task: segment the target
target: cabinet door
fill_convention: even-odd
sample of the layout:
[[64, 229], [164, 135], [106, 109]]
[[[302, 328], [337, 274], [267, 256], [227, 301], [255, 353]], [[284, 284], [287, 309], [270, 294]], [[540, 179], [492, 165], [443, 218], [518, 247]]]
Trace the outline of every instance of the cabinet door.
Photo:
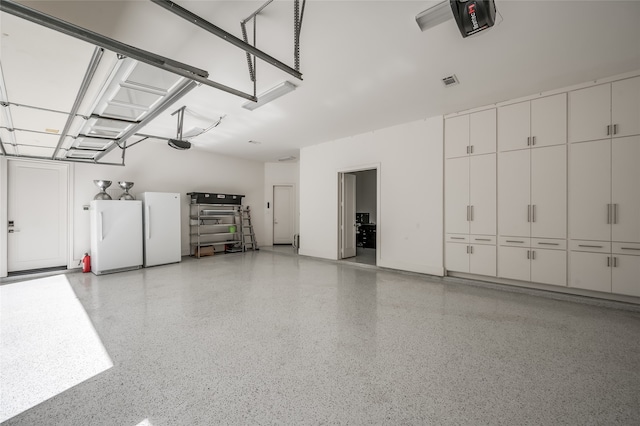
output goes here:
[[612, 141], [612, 202], [615, 206], [612, 230], [612, 240], [622, 242], [633, 242], [640, 243], [640, 136], [617, 138]]
[[469, 273], [469, 253], [468, 255], [469, 245], [457, 243], [445, 243], [445, 267], [448, 271]]
[[569, 277], [570, 278], [569, 287], [579, 288], [604, 292], [611, 292], [611, 268], [608, 263], [611, 254], [603, 253], [576, 252], [571, 251], [569, 255], [570, 272]]
[[609, 210], [608, 205], [611, 201], [611, 144], [609, 140], [573, 144], [569, 146], [569, 233], [571, 239], [610, 241], [611, 237], [611, 227], [609, 223]]
[[445, 161], [445, 233], [469, 234], [468, 210], [469, 202], [469, 157], [450, 159]]
[[470, 165], [469, 172], [470, 180], [469, 193], [471, 209], [470, 234], [492, 235], [496, 235], [496, 197], [497, 193], [496, 186], [496, 154], [487, 154], [489, 155], [474, 156], [470, 157]]
[[620, 81], [612, 83], [612, 124], [616, 126], [616, 131], [613, 137], [622, 137], [640, 134], [640, 77]]
[[505, 151], [521, 149], [525, 149], [529, 147], [530, 128], [530, 101], [519, 103], [498, 108], [497, 115], [497, 122], [498, 134], [497, 139], [499, 151]]
[[529, 211], [530, 199], [530, 160], [531, 150], [525, 150], [498, 153], [498, 231], [501, 236], [509, 236], [530, 237]]
[[569, 142], [577, 142], [602, 139], [607, 137], [607, 128], [611, 123], [611, 88], [610, 84], [605, 84], [569, 92]]
[[559, 250], [543, 250], [537, 249], [532, 251], [531, 258], [531, 281], [540, 283], [563, 286], [567, 286], [567, 252]]
[[503, 278], [525, 281], [530, 281], [530, 262], [531, 262], [527, 253], [530, 252], [530, 248], [514, 247], [506, 247], [500, 246], [498, 249], [498, 277]]
[[496, 277], [496, 246], [490, 245], [472, 245], [470, 247], [471, 253], [469, 257], [469, 272], [475, 274]]
[[541, 238], [566, 238], [567, 206], [566, 170], [567, 166], [566, 157], [566, 145], [531, 149], [531, 202], [532, 206], [531, 229], [531, 236]]
[[445, 119], [445, 158], [449, 158], [465, 156], [468, 154], [467, 149], [469, 145], [469, 115], [465, 115]]
[[612, 269], [612, 292], [615, 293], [640, 297], [640, 256], [615, 255], [616, 260], [615, 265]]
[[533, 146], [539, 147], [565, 144], [567, 139], [567, 108], [566, 93], [556, 95], [542, 98], [531, 101], [531, 136], [534, 143]]
[[496, 153], [496, 147], [497, 131], [496, 126], [496, 109], [494, 108], [489, 110], [473, 113], [469, 115], [469, 129], [470, 131], [469, 142], [472, 148], [472, 154], [479, 154]]

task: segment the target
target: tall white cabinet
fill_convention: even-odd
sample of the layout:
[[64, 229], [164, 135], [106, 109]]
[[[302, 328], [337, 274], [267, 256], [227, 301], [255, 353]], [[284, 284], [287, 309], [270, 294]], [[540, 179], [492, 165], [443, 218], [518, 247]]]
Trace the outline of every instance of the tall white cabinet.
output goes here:
[[463, 272], [491, 276], [496, 276], [496, 114], [495, 108], [483, 111], [451, 118], [445, 121], [445, 156], [448, 157], [445, 164], [445, 230], [447, 237], [445, 252], [445, 266], [449, 271]]
[[467, 114], [459, 114], [445, 118], [445, 268], [451, 272], [462, 272], [513, 280], [640, 297], [640, 76], [634, 76], [541, 96], [503, 104]]

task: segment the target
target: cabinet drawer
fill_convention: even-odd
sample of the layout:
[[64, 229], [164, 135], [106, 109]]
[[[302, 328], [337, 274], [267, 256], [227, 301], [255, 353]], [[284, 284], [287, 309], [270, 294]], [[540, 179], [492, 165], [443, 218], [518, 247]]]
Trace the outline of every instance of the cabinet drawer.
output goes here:
[[509, 237], [499, 237], [499, 246], [526, 247], [530, 247], [531, 243], [531, 238]]
[[496, 237], [494, 236], [472, 235], [470, 237], [470, 242], [476, 244], [495, 245], [496, 243]]
[[591, 252], [610, 253], [611, 251], [611, 243], [609, 242], [594, 241], [584, 240], [571, 240], [570, 243], [570, 250], [575, 251]]
[[640, 244], [636, 243], [612, 243], [612, 252], [616, 254], [633, 255], [640, 256]]
[[547, 239], [533, 238], [531, 241], [531, 247], [534, 248], [547, 249], [566, 250], [567, 247], [566, 240]]
[[469, 242], [469, 235], [459, 234], [447, 234], [446, 237], [446, 242], [467, 243]]

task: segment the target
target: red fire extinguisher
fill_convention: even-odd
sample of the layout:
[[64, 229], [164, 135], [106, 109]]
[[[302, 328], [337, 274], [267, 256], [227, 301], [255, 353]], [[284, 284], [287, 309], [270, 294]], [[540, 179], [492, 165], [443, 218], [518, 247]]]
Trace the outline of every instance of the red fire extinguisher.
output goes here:
[[84, 273], [91, 272], [91, 259], [89, 254], [87, 253], [85, 253], [83, 258], [82, 259], [82, 272]]

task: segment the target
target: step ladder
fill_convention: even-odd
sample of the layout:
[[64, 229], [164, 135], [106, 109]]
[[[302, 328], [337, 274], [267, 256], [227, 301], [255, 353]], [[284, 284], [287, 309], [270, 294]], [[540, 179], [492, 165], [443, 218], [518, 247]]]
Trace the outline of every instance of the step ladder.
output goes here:
[[241, 212], [242, 226], [242, 239], [244, 251], [250, 250], [259, 250], [256, 240], [254, 228], [251, 221], [251, 216], [250, 207], [246, 205], [246, 208], [243, 208]]

